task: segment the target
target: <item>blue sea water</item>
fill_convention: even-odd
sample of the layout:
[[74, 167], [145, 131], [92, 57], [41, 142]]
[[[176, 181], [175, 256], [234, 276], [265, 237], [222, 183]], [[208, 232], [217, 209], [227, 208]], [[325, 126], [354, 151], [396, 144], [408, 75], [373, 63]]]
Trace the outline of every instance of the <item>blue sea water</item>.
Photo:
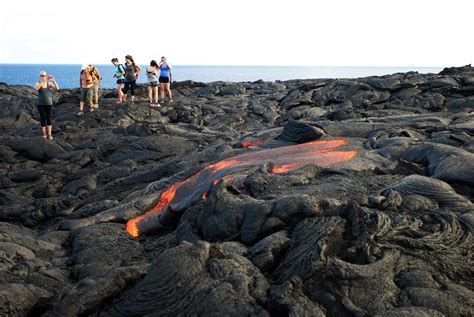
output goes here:
[[[178, 81], [191, 80], [200, 82], [229, 81], [237, 82], [254, 81], [261, 79], [267, 81], [298, 79], [335, 78], [355, 78], [375, 75], [379, 76], [401, 72], [416, 71], [420, 73], [439, 73], [443, 68], [435, 67], [352, 67], [284, 66], [208, 66], [174, 65], [172, 73], [172, 81]], [[79, 88], [79, 81], [80, 65], [66, 64], [0, 64], [0, 81], [12, 85], [28, 85], [33, 86], [39, 77], [39, 73], [42, 69], [55, 77], [60, 88]], [[112, 64], [97, 65], [103, 77], [102, 88], [115, 88], [114, 69]], [[143, 69], [138, 78], [138, 83], [145, 83], [147, 78]], [[147, 68], [144, 64], [141, 68]]]

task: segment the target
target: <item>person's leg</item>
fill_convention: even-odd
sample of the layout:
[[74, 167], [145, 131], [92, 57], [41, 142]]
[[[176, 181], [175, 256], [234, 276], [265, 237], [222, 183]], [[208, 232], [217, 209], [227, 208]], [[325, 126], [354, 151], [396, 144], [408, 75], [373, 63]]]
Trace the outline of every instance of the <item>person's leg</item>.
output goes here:
[[131, 102], [134, 103], [135, 99], [135, 91], [136, 81], [131, 81], [130, 85], [131, 91]]
[[122, 102], [123, 97], [122, 84], [117, 84], [116, 89], [117, 89], [118, 97], [117, 104], [118, 102], [118, 104]]
[[167, 92], [168, 96], [171, 102], [172, 101], [173, 101], [170, 87], [170, 83], [166, 83], [165, 86], [165, 88]]
[[42, 106], [38, 105], [37, 108], [39, 112], [40, 116], [40, 120], [41, 132], [42, 137], [45, 138], [46, 136], [46, 127], [45, 129], [46, 123], [46, 119], [45, 106]]
[[152, 94], [152, 90], [153, 88], [150, 83], [148, 86], [148, 97], [150, 105], [154, 104], [153, 103]]
[[159, 105], [157, 104], [159, 104], [158, 91], [158, 86], [154, 86], [156, 87], [153, 87], [154, 92], [154, 96], [155, 104]]
[[51, 140], [52, 138], [52, 105], [48, 105], [50, 106], [45, 106], [46, 121], [47, 133], [48, 136]]
[[164, 83], [160, 83], [160, 96], [162, 101], [164, 101]]
[[92, 112], [94, 111], [93, 104], [93, 87], [87, 89], [87, 100], [90, 111]]
[[124, 87], [124, 89], [122, 99], [123, 102], [126, 102], [129, 88], [130, 86], [130, 82], [125, 82]]
[[98, 105], [99, 99], [99, 84], [95, 84], [94, 87], [94, 104]]
[[80, 98], [79, 109], [80, 107], [78, 114], [79, 115], [81, 115], [83, 113], [83, 109], [85, 97], [85, 92], [84, 88], [80, 88]]

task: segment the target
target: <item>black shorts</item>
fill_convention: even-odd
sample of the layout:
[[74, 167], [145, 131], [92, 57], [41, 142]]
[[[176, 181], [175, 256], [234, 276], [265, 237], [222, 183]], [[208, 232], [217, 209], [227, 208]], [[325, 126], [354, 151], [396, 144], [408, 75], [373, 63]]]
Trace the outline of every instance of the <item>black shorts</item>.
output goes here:
[[159, 82], [162, 83], [168, 83], [170, 82], [170, 78], [168, 77], [164, 77], [160, 76], [159, 78]]
[[125, 83], [125, 79], [117, 79], [116, 83], [119, 84], [124, 84]]
[[131, 95], [134, 96], [135, 94], [136, 82], [135, 80], [133, 81], [125, 82], [123, 90], [124, 94], [127, 94], [129, 89], [131, 91]]

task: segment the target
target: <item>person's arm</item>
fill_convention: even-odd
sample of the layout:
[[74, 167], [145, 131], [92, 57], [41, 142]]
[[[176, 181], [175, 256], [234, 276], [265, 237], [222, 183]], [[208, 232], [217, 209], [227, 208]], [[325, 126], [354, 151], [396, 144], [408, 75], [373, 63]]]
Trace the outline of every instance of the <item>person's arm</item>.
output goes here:
[[102, 79], [102, 77], [99, 70], [96, 68], [95, 69], [97, 73], [97, 77], [99, 81], [99, 83]]
[[59, 86], [58, 88], [57, 82], [56, 82], [54, 77], [52, 77], [52, 82], [49, 82], [48, 86], [52, 88], [57, 91], [59, 91]]
[[135, 76], [139, 75], [137, 74], [143, 69], [137, 64], [135, 64], [135, 69], [136, 73], [135, 71]]
[[41, 87], [41, 83], [37, 82], [34, 87], [34, 89], [38, 91]]
[[166, 63], [169, 69], [172, 70], [172, 66], [168, 63]]

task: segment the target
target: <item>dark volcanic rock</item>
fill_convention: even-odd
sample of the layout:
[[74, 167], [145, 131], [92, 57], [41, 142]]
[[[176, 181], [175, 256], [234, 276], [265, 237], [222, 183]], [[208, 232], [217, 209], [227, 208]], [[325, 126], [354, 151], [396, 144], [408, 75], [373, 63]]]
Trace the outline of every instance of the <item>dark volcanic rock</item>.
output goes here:
[[[15, 316], [182, 316], [186, 315], [247, 316], [474, 316], [473, 290], [474, 162], [474, 69], [469, 66], [445, 69], [439, 74], [402, 73], [356, 79], [296, 80], [283, 82], [199, 83], [188, 81], [172, 84], [175, 102], [151, 109], [146, 100], [146, 86], [139, 85], [136, 103], [115, 106], [115, 90], [102, 90], [99, 109], [77, 117], [79, 90], [67, 88], [54, 95], [53, 128], [54, 141], [40, 138], [36, 105], [37, 94], [31, 87], [0, 84], [0, 301], [0, 315]], [[134, 221], [146, 227], [147, 236], [132, 237]], [[322, 147], [301, 152], [309, 141]], [[197, 181], [197, 174], [215, 177]], [[134, 218], [145, 214], [147, 221]]]

